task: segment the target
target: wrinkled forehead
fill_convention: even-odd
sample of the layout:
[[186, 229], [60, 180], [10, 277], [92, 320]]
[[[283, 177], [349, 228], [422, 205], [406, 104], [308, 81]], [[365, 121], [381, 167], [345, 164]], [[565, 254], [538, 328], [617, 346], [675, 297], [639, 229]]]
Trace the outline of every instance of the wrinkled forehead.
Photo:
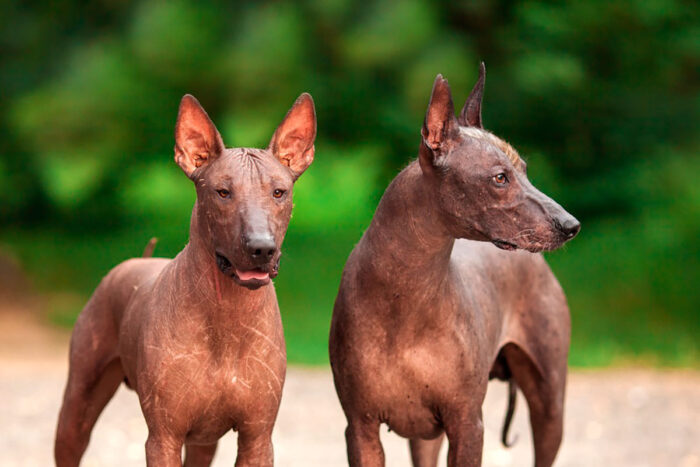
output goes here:
[[288, 184], [293, 182], [292, 175], [288, 169], [280, 163], [276, 157], [268, 150], [253, 148], [229, 148], [224, 150], [223, 154], [207, 168], [206, 172], [201, 175], [211, 183], [230, 183], [236, 186], [254, 186], [274, 182]]
[[524, 169], [524, 165], [518, 153], [510, 144], [487, 131], [476, 127], [460, 127], [460, 133], [463, 137], [478, 141], [482, 143], [494, 146], [503, 152], [517, 170]]

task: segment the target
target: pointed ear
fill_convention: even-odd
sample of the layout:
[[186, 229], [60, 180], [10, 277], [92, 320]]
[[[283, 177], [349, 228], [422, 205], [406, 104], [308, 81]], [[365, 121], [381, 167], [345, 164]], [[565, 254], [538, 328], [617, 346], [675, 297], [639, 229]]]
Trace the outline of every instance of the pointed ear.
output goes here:
[[197, 100], [191, 95], [187, 94], [181, 99], [175, 131], [175, 160], [190, 179], [197, 168], [209, 163], [220, 155], [225, 148], [221, 137], [215, 126]]
[[273, 135], [268, 148], [282, 164], [288, 167], [296, 180], [308, 167], [312, 163], [314, 156], [314, 144], [316, 133], [316, 118], [313, 98], [307, 93], [303, 93], [297, 99]]
[[421, 133], [423, 139], [419, 156], [419, 161], [424, 171], [435, 165], [436, 161], [444, 154], [447, 141], [457, 133], [458, 125], [454, 112], [454, 107], [449, 84], [439, 73], [434, 82], [431, 96]]
[[483, 128], [481, 114], [481, 107], [485, 81], [485, 66], [484, 62], [481, 62], [479, 70], [479, 77], [466, 102], [460, 114], [459, 119], [459, 125]]

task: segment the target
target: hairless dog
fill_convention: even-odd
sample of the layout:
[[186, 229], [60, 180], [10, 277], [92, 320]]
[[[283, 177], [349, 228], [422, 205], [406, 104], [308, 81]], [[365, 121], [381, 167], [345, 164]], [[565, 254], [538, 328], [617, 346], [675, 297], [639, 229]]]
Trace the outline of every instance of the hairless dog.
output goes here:
[[191, 219], [189, 244], [173, 260], [152, 258], [131, 259], [118, 265], [101, 282], [77, 320], [71, 340], [69, 375], [57, 428], [55, 455], [57, 466], [77, 466], [87, 446], [95, 421], [122, 381], [137, 392], [149, 433], [145, 448], [148, 466], [181, 466], [182, 444], [186, 445], [185, 466], [208, 466], [214, 455], [218, 439], [231, 429], [238, 431], [237, 466], [273, 466], [272, 430], [277, 416], [286, 368], [286, 353], [280, 314], [272, 280], [278, 273], [281, 246], [291, 216], [293, 183], [313, 161], [316, 120], [312, 97], [302, 93], [276, 131], [267, 149], [226, 148], [217, 129], [194, 97], [187, 95], [181, 101], [175, 132], [175, 160], [196, 186], [197, 196]]
[[535, 449], [535, 465], [541, 467], [552, 465], [561, 441], [565, 383], [570, 332], [570, 317], [564, 293], [539, 251], [556, 249], [579, 232], [579, 222], [527, 180], [525, 163], [510, 145], [482, 128], [481, 109], [485, 71], [482, 63], [479, 78], [459, 117], [455, 117], [448, 81], [437, 75], [423, 126], [418, 160], [403, 170], [388, 187], [369, 227], [347, 261], [334, 309], [329, 347], [335, 385], [348, 422], [346, 437], [350, 466], [379, 466], [385, 463], [378, 430], [382, 423], [409, 440], [414, 466], [435, 466], [444, 433], [449, 441], [448, 466], [480, 466], [483, 446], [482, 405], [490, 376], [512, 381], [522, 390], [528, 402]]

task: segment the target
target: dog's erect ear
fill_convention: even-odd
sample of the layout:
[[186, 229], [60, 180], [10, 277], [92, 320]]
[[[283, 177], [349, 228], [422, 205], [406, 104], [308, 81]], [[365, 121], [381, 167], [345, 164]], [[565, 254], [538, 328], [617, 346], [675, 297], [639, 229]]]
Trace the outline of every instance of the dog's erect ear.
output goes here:
[[185, 173], [191, 178], [195, 169], [210, 162], [221, 154], [224, 149], [224, 145], [220, 135], [212, 121], [196, 99], [191, 95], [187, 94], [181, 99], [175, 131], [175, 160]]
[[454, 112], [454, 106], [448, 82], [439, 74], [435, 79], [429, 104], [421, 132], [422, 136], [422, 142], [419, 157], [419, 161], [424, 171], [429, 170], [440, 157], [444, 155], [447, 141], [457, 133], [458, 125]]
[[479, 77], [470, 94], [459, 116], [459, 125], [483, 128], [481, 114], [481, 109], [485, 80], [485, 65], [482, 61], [479, 68]]
[[314, 143], [316, 135], [316, 118], [313, 98], [307, 93], [303, 93], [297, 99], [273, 135], [268, 148], [278, 159], [284, 165], [289, 168], [293, 175], [295, 180], [305, 171], [312, 162], [314, 157]]

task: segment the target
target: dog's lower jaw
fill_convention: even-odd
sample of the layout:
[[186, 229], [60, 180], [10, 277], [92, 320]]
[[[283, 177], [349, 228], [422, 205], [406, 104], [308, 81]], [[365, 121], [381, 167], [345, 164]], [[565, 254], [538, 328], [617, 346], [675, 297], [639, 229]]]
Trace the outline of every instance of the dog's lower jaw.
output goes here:
[[547, 240], [535, 241], [530, 242], [525, 245], [520, 245], [519, 248], [534, 253], [550, 252], [559, 249], [570, 239], [560, 235], [560, 237], [552, 239]]
[[503, 240], [496, 239], [491, 241], [494, 245], [503, 250], [512, 251], [518, 249], [518, 246], [513, 243], [508, 242]]
[[571, 238], [560, 235], [554, 235], [556, 237], [542, 240], [532, 239], [528, 240], [522, 238], [516, 243], [498, 239], [491, 240], [491, 243], [503, 250], [512, 251], [519, 249], [527, 251], [531, 253], [539, 253], [553, 251], [563, 246]]

